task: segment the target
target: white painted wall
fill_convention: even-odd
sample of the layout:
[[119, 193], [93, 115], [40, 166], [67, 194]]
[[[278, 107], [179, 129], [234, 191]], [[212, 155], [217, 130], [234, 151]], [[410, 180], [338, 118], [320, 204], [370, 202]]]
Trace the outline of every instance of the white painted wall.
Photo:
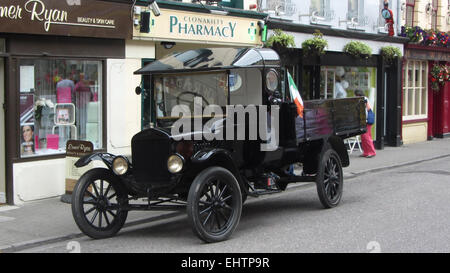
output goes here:
[[61, 195], [65, 193], [65, 159], [55, 159], [53, 160], [45, 160], [19, 163], [13, 164], [13, 172], [14, 190], [13, 203], [19, 205], [24, 202], [57, 196]]
[[[328, 42], [328, 46], [327, 51], [331, 51], [342, 52], [343, 48], [349, 41], [349, 39], [345, 38], [329, 36], [323, 36]], [[380, 49], [384, 46], [394, 46], [400, 49], [403, 56], [403, 44], [396, 44], [385, 42], [381, 42], [369, 40], [359, 40], [360, 41], [368, 45], [372, 48], [372, 54], [379, 54]], [[313, 38], [312, 34], [299, 33], [286, 31], [287, 34], [294, 36], [295, 42], [297, 48], [301, 48], [301, 43], [307, 39]], [[273, 31], [269, 31], [269, 38], [273, 33]], [[352, 41], [359, 41], [357, 39], [352, 39]]]
[[107, 136], [108, 134], [107, 149], [109, 153], [118, 154], [131, 155], [131, 137], [141, 130], [141, 96], [135, 95], [135, 87], [140, 85], [141, 81], [141, 76], [132, 73], [142, 67], [142, 59], [147, 58], [155, 58], [155, 46], [154, 42], [142, 41], [126, 41], [126, 59], [111, 59], [107, 60], [108, 89], [107, 94]]

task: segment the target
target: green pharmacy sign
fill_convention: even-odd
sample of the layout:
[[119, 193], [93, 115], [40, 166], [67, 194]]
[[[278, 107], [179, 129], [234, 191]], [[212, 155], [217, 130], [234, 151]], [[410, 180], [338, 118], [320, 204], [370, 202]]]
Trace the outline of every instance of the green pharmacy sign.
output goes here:
[[170, 33], [175, 33], [188, 35], [211, 36], [223, 37], [227, 38], [228, 37], [233, 38], [235, 34], [236, 23], [230, 22], [224, 23], [224, 20], [220, 19], [201, 18], [195, 17], [185, 16], [182, 21], [176, 16], [170, 16]]

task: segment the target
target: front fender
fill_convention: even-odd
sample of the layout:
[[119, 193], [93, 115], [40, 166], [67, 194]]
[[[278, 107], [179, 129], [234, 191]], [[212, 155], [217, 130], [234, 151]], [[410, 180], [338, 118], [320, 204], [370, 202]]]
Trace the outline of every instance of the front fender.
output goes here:
[[196, 154], [192, 156], [191, 161], [194, 164], [203, 164], [210, 161], [214, 159], [219, 159], [223, 160], [228, 161], [234, 165], [232, 158], [232, 155], [228, 150], [217, 148], [213, 149], [209, 149], [197, 152]]
[[196, 154], [191, 157], [191, 165], [196, 172], [198, 172], [209, 167], [214, 166], [220, 166], [225, 168], [231, 172], [235, 177], [241, 186], [241, 188], [246, 189], [244, 181], [241, 176], [239, 170], [234, 161], [231, 152], [225, 149], [215, 148], [217, 149], [210, 149], [202, 151], [197, 152]]
[[103, 161], [106, 166], [111, 170], [112, 168], [112, 163], [114, 159], [116, 156], [112, 154], [108, 153], [94, 153], [82, 157], [74, 164], [78, 169], [87, 165], [92, 161], [96, 160], [100, 160]]

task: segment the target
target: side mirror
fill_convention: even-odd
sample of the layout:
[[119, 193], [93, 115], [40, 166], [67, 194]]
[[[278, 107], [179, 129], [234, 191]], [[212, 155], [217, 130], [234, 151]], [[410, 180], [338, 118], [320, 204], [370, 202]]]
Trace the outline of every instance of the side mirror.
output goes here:
[[142, 92], [142, 88], [139, 86], [138, 85], [135, 89], [135, 93], [138, 95], [140, 95]]

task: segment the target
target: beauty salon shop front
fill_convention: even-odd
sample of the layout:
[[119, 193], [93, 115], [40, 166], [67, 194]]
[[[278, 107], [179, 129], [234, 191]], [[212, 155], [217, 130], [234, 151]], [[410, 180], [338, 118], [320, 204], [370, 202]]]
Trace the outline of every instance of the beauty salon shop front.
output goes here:
[[95, 150], [105, 150], [108, 139], [107, 114], [107, 97], [111, 93], [124, 91], [109, 88], [109, 78], [111, 69], [108, 64], [110, 60], [125, 58], [125, 40], [131, 38], [131, 5], [114, 1], [19, 0], [1, 0], [0, 7], [0, 102], [4, 107], [0, 109], [0, 146], [0, 203], [18, 204], [28, 201], [65, 194], [65, 148], [68, 139], [84, 140], [92, 142]]

